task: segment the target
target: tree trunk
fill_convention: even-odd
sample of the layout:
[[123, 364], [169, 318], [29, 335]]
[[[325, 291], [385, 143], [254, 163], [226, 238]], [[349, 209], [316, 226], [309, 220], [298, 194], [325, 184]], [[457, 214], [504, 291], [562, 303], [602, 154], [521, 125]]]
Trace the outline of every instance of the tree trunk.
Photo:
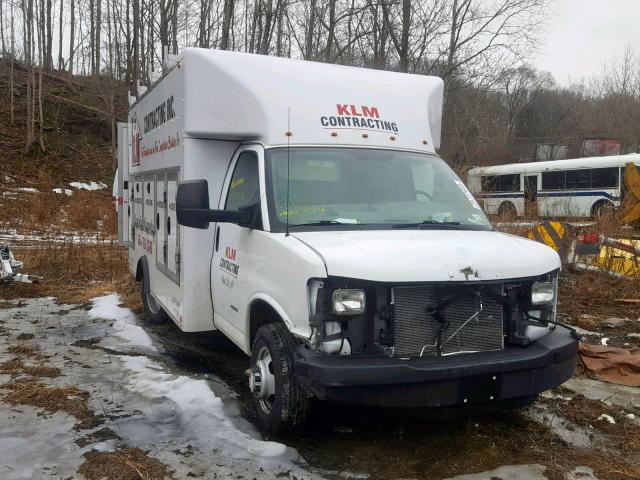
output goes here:
[[4, 28], [4, 21], [3, 2], [0, 1], [0, 49], [1, 47], [0, 53], [1, 53], [3, 57], [6, 53], [5, 39]]
[[140, 77], [139, 37], [139, 25], [140, 21], [139, 8], [139, 0], [133, 0], [132, 4], [133, 12], [133, 26], [132, 24], [133, 36], [132, 40], [133, 48], [133, 57], [132, 76], [131, 80], [135, 88]]
[[59, 22], [58, 51], [58, 70], [63, 70], [64, 66], [64, 62], [62, 50], [63, 44], [63, 37], [64, 23], [63, 25], [64, 0], [60, 0]]
[[308, 60], [312, 58], [313, 54], [313, 37], [315, 28], [316, 18], [316, 12], [317, 0], [310, 0], [310, 10], [307, 28], [306, 33], [305, 42], [304, 59]]
[[409, 36], [411, 12], [411, 0], [403, 0], [402, 5], [402, 28], [401, 35], [400, 70], [403, 72], [408, 72], [409, 66]]
[[75, 0], [71, 0], [70, 7], [70, 34], [69, 49], [68, 70], [70, 74], [73, 74], [74, 56], [74, 52], [75, 48], [74, 46], [75, 24]]
[[327, 37], [327, 41], [325, 51], [325, 58], [324, 58], [326, 62], [331, 62], [333, 55], [333, 47], [335, 39], [336, 8], [336, 0], [329, 0], [329, 19]]
[[283, 50], [282, 46], [284, 32], [283, 31], [283, 22], [285, 3], [286, 0], [278, 0], [276, 8], [276, 56], [282, 56]]
[[[53, 39], [52, 16], [52, 6], [53, 0], [46, 0], [46, 48], [45, 66], [46, 70], [53, 70], [53, 63], [52, 52], [53, 44], [52, 39]], [[44, 2], [45, 0], [40, 0]]]
[[95, 61], [94, 59], [95, 70], [94, 75], [100, 75], [101, 47], [101, 33], [102, 11], [102, 0], [96, 0], [96, 7], [95, 30], [95, 38], [94, 42], [95, 54]]
[[11, 29], [11, 47], [10, 70], [10, 111], [10, 124], [13, 125], [14, 123], [14, 73], [15, 51], [15, 41], [14, 18], [14, 5], [12, 1], [11, 6], [11, 23], [10, 21]]
[[224, 50], [228, 50], [230, 45], [229, 46], [230, 31], [234, 14], [234, 0], [224, 0], [223, 22], [221, 40], [220, 45], [220, 49]]
[[89, 17], [90, 21], [89, 32], [89, 47], [90, 63], [90, 67], [91, 75], [96, 75], [95, 60], [96, 56], [95, 55], [95, 0], [89, 0]]

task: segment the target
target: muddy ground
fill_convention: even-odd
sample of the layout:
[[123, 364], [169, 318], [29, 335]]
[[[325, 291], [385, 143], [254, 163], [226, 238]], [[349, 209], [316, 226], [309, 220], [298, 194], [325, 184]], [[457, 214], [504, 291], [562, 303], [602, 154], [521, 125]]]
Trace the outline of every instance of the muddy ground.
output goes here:
[[[125, 277], [77, 282], [72, 273], [39, 285], [0, 286], [0, 364], [0, 412], [0, 478], [163, 478], [277, 478], [446, 479], [465, 474], [480, 474], [459, 479], [513, 480], [572, 479], [626, 480], [640, 478], [640, 388], [622, 387], [590, 379], [580, 371], [565, 385], [540, 397], [534, 404], [524, 409], [444, 420], [438, 412], [380, 409], [315, 402], [308, 426], [295, 437], [273, 437], [259, 430], [245, 375], [249, 360], [230, 342], [218, 333], [184, 334], [174, 324], [151, 325], [129, 311], [128, 323], [137, 333], [133, 339], [117, 336], [118, 321], [109, 315], [89, 316], [93, 304], [89, 299], [117, 289], [124, 303], [139, 311], [136, 285]], [[581, 328], [586, 342], [625, 346], [640, 345], [640, 305], [614, 301], [637, 296], [636, 286], [589, 272], [565, 270], [561, 275], [560, 319]], [[62, 410], [52, 412], [47, 402], [28, 398], [27, 382], [37, 382], [38, 388], [74, 387], [86, 393], [87, 419]], [[16, 353], [25, 345], [39, 348], [38, 359]], [[30, 250], [22, 250], [25, 259], [40, 259]], [[99, 419], [87, 428], [77, 427], [95, 416]], [[162, 386], [180, 384], [179, 394]], [[124, 468], [130, 476], [116, 476]], [[71, 393], [72, 399], [86, 394]]]

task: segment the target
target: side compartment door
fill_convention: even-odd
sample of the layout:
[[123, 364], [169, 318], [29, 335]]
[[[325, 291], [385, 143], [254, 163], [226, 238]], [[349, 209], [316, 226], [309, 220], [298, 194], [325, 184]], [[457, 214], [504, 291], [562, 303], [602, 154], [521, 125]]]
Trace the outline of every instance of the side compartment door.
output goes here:
[[167, 249], [166, 263], [168, 276], [172, 278], [175, 282], [179, 284], [180, 272], [180, 243], [179, 226], [177, 222], [176, 201], [178, 182], [178, 172], [175, 171], [166, 173], [166, 195], [167, 199], [166, 214], [166, 227]]
[[141, 177], [134, 177], [134, 223], [138, 226], [143, 225], [143, 183]]
[[[211, 270], [211, 282], [214, 310], [214, 324], [239, 345], [243, 346], [245, 339], [245, 322], [248, 298], [250, 294], [253, 266], [260, 259], [256, 258], [254, 245], [260, 232], [256, 230], [230, 223], [220, 223], [216, 224], [214, 251]], [[219, 208], [227, 210], [237, 210], [241, 207], [255, 203], [260, 201], [259, 163], [257, 152], [253, 150], [245, 150], [239, 153], [231, 168], [231, 177], [226, 179], [223, 191], [223, 199]]]
[[166, 184], [165, 173], [157, 173], [155, 177], [156, 209], [155, 221], [156, 233], [156, 263], [159, 270], [165, 271], [167, 260], [167, 249], [166, 226], [167, 222], [166, 211]]
[[130, 220], [131, 214], [129, 180], [129, 153], [128, 130], [128, 124], [123, 122], [118, 122], [118, 153], [117, 188], [117, 195], [116, 199], [118, 223], [118, 241], [119, 245], [129, 246], [131, 244], [130, 231]]
[[144, 224], [150, 231], [154, 231], [155, 229], [154, 215], [155, 211], [155, 184], [153, 175], [149, 175], [144, 177]]

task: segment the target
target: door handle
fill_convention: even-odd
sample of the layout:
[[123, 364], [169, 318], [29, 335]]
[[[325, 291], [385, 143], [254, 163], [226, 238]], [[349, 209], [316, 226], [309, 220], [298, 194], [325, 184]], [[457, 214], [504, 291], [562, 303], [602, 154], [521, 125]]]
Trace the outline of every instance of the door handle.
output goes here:
[[221, 226], [217, 226], [216, 229], [215, 239], [214, 241], [215, 247], [215, 251], [217, 252], [219, 248], [220, 227]]

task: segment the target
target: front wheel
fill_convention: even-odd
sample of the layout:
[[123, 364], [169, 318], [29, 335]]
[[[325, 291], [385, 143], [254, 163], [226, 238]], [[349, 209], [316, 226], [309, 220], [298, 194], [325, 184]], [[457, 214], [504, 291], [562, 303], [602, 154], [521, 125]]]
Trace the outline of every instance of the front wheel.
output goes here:
[[306, 393], [299, 384], [294, 375], [294, 354], [296, 343], [293, 337], [284, 324], [278, 323], [271, 323], [262, 326], [257, 332], [253, 343], [249, 384], [260, 422], [267, 430], [273, 433], [282, 433], [294, 430], [302, 426], [306, 419], [309, 408], [309, 400]]

